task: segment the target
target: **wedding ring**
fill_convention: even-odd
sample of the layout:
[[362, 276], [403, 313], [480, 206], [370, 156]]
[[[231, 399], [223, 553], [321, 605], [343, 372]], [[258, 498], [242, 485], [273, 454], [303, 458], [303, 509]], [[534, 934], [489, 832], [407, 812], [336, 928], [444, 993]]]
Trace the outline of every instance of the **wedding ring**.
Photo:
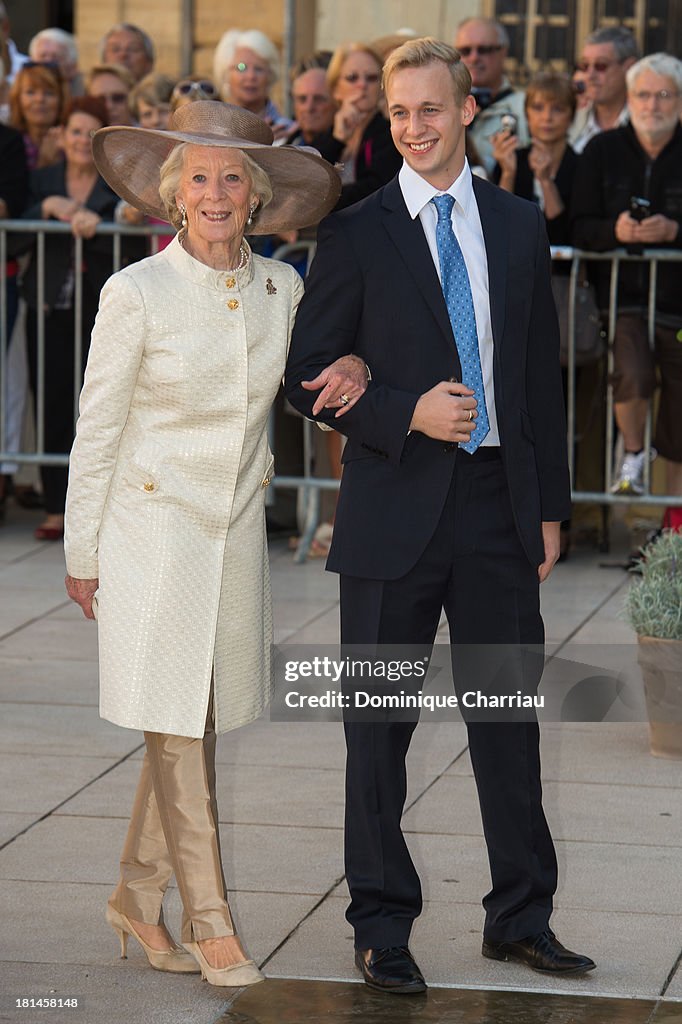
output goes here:
[[344, 406], [348, 405], [349, 404], [351, 400], [349, 396], [348, 395], [344, 393], [339, 396], [340, 400]]
[[468, 417], [469, 421], [472, 421], [474, 417], [473, 410], [470, 409], [469, 411], [469, 415]]

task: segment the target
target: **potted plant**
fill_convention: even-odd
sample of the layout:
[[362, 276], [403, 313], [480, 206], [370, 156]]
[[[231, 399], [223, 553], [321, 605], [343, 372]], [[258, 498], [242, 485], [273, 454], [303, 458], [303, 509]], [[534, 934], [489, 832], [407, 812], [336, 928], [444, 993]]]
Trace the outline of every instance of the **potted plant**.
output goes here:
[[665, 529], [643, 548], [635, 569], [640, 575], [633, 583], [627, 595], [626, 614], [637, 635], [639, 646], [638, 660], [642, 670], [649, 723], [651, 753], [659, 757], [682, 758], [682, 533], [669, 529]]

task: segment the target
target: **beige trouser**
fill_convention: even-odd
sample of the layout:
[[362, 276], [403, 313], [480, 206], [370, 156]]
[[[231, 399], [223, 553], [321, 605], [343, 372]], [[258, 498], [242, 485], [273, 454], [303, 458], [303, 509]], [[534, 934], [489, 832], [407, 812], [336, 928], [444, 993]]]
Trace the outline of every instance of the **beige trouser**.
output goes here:
[[162, 899], [174, 872], [183, 906], [182, 942], [234, 934], [222, 868], [215, 789], [215, 752], [216, 736], [213, 723], [213, 699], [211, 694], [203, 739], [148, 732], [144, 733], [146, 749], [130, 822], [120, 862], [120, 880], [109, 902], [119, 912], [132, 919], [153, 925], [163, 923]]

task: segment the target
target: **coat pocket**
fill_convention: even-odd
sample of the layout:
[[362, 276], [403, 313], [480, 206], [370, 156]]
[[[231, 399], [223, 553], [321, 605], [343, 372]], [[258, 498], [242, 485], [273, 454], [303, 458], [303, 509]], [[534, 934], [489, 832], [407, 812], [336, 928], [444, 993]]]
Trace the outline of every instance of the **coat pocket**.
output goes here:
[[149, 495], [156, 493], [161, 489], [163, 477], [163, 464], [165, 456], [165, 450], [153, 440], [147, 439], [138, 447], [128, 461], [123, 472], [122, 477], [125, 482], [136, 490]]
[[271, 482], [274, 475], [274, 456], [268, 447], [266, 450], [267, 454], [265, 463], [266, 467], [261, 484], [261, 488], [265, 489]]

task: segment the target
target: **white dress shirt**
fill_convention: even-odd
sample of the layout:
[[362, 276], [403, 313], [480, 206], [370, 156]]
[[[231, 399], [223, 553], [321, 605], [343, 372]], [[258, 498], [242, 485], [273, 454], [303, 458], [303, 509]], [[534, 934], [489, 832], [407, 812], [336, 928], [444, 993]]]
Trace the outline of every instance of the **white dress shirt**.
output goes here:
[[[452, 213], [452, 226], [464, 258], [472, 292], [486, 406], [489, 420], [489, 431], [481, 446], [499, 446], [500, 442], [495, 406], [493, 375], [493, 341], [490, 309], [487, 255], [480, 217], [474, 193], [470, 168], [466, 160], [463, 170], [447, 191], [455, 200]], [[419, 216], [439, 280], [441, 275], [436, 236], [438, 212], [431, 200], [434, 196], [446, 194], [430, 184], [404, 162], [398, 176], [400, 186], [409, 214], [413, 220]]]

